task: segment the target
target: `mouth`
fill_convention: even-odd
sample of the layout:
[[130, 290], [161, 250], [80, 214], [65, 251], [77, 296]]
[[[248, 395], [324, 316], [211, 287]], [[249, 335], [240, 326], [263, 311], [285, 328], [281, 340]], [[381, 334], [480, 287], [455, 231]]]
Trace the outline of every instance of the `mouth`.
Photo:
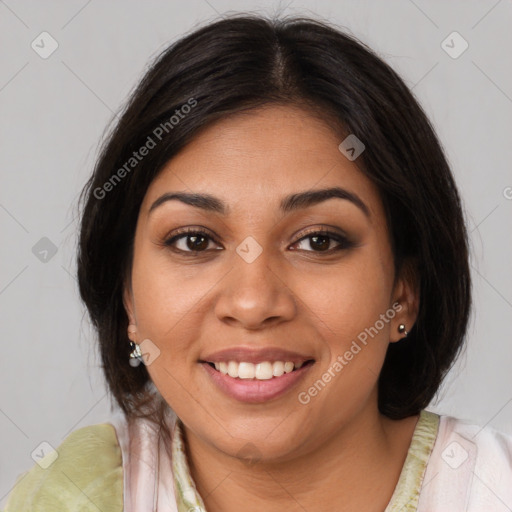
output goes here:
[[219, 391], [235, 400], [250, 403], [261, 403], [276, 399], [291, 391], [299, 383], [315, 364], [314, 358], [292, 352], [271, 348], [258, 350], [241, 348], [227, 350], [206, 356], [198, 362], [204, 370], [210, 380]]
[[314, 363], [313, 359], [294, 363], [293, 361], [264, 361], [256, 364], [248, 361], [230, 361], [212, 362], [208, 361], [204, 362], [216, 371], [223, 375], [227, 375], [231, 378], [249, 380], [267, 380], [279, 378], [285, 374], [291, 373]]

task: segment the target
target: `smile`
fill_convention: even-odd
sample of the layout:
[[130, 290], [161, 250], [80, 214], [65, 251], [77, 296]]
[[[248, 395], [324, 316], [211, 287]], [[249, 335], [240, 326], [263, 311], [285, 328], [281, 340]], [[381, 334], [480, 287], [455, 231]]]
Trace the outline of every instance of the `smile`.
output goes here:
[[208, 363], [223, 375], [228, 375], [233, 378], [245, 379], [268, 380], [289, 373], [302, 367], [304, 363], [294, 363], [290, 361], [277, 361], [273, 362], [267, 361], [255, 364], [250, 362], [242, 362], [230, 361], [228, 362]]
[[292, 390], [297, 384], [308, 373], [315, 363], [313, 357], [272, 347], [258, 349], [254, 348], [238, 347], [239, 348], [228, 349], [207, 355], [198, 361], [206, 373], [209, 380], [221, 393], [242, 402], [253, 403], [263, 403], [277, 398]]

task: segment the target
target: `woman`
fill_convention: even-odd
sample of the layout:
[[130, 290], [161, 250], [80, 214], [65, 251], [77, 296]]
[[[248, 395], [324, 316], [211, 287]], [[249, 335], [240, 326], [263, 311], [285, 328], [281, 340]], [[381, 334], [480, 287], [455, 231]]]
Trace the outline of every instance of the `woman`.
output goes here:
[[78, 258], [79, 288], [98, 335], [108, 387], [125, 416], [115, 423], [89, 426], [73, 432], [52, 456], [19, 479], [5, 510], [202, 511], [465, 511], [512, 510], [512, 436], [425, 411], [463, 345], [471, 306], [467, 234], [459, 195], [443, 151], [427, 118], [401, 79], [367, 47], [323, 22], [306, 19], [275, 20], [239, 15], [205, 26], [167, 48], [145, 75], [105, 144], [93, 174], [85, 189]]

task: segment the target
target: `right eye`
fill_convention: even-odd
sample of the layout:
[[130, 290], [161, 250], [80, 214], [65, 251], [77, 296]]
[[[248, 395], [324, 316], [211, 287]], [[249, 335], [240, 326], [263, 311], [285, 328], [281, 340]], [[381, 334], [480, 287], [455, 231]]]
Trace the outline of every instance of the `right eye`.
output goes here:
[[170, 247], [174, 250], [184, 253], [192, 253], [205, 252], [208, 248], [211, 242], [215, 242], [207, 231], [200, 229], [192, 229], [187, 228], [180, 230], [179, 234], [173, 236], [165, 241], [165, 245]]

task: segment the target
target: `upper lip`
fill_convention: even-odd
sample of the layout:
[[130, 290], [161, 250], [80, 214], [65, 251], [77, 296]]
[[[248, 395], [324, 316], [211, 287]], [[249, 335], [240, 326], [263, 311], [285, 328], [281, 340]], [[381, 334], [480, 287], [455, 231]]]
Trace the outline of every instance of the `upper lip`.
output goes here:
[[274, 347], [253, 348], [243, 347], [226, 348], [212, 353], [200, 359], [201, 362], [209, 362], [214, 363], [234, 361], [239, 362], [249, 362], [255, 364], [268, 361], [270, 362], [277, 361], [281, 361], [285, 362], [290, 361], [297, 365], [313, 359], [313, 357], [304, 355], [299, 353]]

